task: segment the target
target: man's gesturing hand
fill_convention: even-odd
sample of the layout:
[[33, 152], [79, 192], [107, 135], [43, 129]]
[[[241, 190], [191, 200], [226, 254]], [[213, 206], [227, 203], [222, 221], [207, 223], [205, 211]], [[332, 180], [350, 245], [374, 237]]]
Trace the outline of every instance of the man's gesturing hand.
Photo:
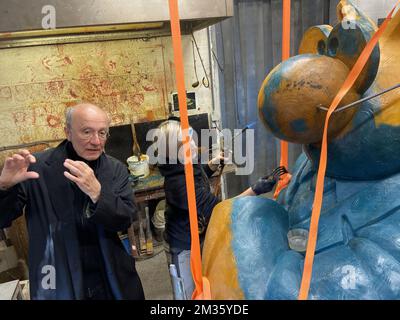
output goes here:
[[39, 178], [39, 174], [32, 171], [28, 171], [28, 168], [31, 163], [35, 163], [36, 161], [35, 157], [27, 150], [20, 150], [19, 152], [10, 157], [6, 158], [3, 169], [0, 176], [0, 189], [4, 190], [10, 188], [19, 183], [29, 179], [35, 179]]
[[65, 177], [72, 181], [76, 183], [79, 188], [86, 194], [90, 197], [93, 203], [97, 202], [99, 198], [101, 189], [101, 184], [97, 179], [92, 169], [85, 163], [81, 161], [74, 161], [69, 159], [65, 159], [64, 165], [70, 172], [65, 171], [64, 173]]

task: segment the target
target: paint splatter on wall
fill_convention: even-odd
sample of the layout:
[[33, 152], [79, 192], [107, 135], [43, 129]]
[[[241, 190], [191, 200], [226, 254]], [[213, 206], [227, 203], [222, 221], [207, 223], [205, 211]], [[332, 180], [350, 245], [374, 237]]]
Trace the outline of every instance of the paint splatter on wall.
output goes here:
[[14, 145], [33, 141], [63, 138], [64, 114], [66, 108], [80, 101], [89, 101], [102, 107], [110, 114], [113, 125], [161, 119], [166, 117], [168, 109], [167, 105], [166, 88], [170, 81], [166, 79], [164, 64], [164, 46], [161, 39], [153, 39], [148, 41], [136, 40], [128, 40], [56, 45], [6, 49], [0, 51], [0, 146]]

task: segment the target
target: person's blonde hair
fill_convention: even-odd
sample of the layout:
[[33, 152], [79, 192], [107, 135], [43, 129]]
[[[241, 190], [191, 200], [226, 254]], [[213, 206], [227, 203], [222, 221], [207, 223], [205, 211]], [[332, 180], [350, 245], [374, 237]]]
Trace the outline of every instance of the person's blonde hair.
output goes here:
[[[175, 120], [168, 120], [161, 123], [158, 128], [160, 130], [159, 135], [159, 146], [164, 146], [158, 149], [158, 156], [167, 159], [178, 159], [178, 153], [183, 145], [183, 136], [181, 126], [179, 122]], [[190, 126], [190, 130], [194, 131]], [[197, 151], [192, 149], [192, 152]], [[193, 144], [195, 145], [195, 140]]]

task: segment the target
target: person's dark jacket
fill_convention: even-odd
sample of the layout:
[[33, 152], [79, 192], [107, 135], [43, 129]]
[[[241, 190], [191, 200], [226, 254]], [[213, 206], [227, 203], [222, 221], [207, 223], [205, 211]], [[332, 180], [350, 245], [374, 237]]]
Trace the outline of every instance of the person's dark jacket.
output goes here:
[[[63, 173], [67, 169], [62, 165], [67, 157], [66, 145], [68, 141], [64, 141], [58, 147], [36, 154], [36, 163], [31, 165], [29, 170], [36, 172], [40, 175], [39, 179], [27, 180], [5, 191], [0, 191], [0, 228], [9, 227], [14, 219], [22, 215], [24, 206], [29, 236], [29, 269], [30, 291], [32, 299], [80, 299], [84, 297], [79, 243], [77, 234], [76, 215], [73, 210], [73, 183], [65, 177]], [[135, 205], [126, 167], [117, 160], [103, 153], [98, 160], [97, 178], [101, 185], [101, 193], [97, 204], [90, 203], [85, 212], [91, 221], [95, 223], [97, 229], [98, 241], [103, 261], [107, 278], [114, 298], [119, 299], [145, 299], [141, 283], [135, 268], [135, 261], [125, 250], [116, 232], [127, 229], [138, 213]], [[55, 288], [49, 288], [49, 278], [51, 270], [55, 270]]]
[[[186, 184], [184, 168], [184, 164], [168, 164], [158, 165], [159, 170], [165, 179], [164, 186], [166, 197], [166, 209], [165, 213], [166, 221], [165, 233], [166, 239], [170, 246], [176, 248], [186, 250], [190, 250], [191, 239], [190, 238], [190, 227], [188, 205], [186, 189]], [[193, 164], [197, 211], [199, 223], [207, 226], [213, 209], [219, 201], [218, 198], [211, 193], [210, 185], [208, 179], [214, 172], [207, 165]], [[205, 232], [201, 232], [200, 237], [201, 242], [204, 238]]]

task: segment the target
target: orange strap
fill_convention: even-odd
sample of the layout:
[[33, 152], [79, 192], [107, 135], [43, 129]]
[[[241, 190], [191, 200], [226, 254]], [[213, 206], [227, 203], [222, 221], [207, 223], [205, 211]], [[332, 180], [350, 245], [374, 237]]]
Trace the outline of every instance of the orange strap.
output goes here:
[[290, 56], [290, 25], [291, 5], [291, 1], [289, 0], [283, 0], [283, 4], [282, 31], [282, 61], [283, 61], [287, 60]]
[[191, 268], [193, 279], [196, 286], [191, 299], [211, 299], [209, 284], [207, 290], [203, 291], [203, 283], [199, 236], [198, 231], [198, 224], [193, 171], [191, 150], [189, 146], [190, 139], [189, 134], [189, 125], [186, 100], [186, 92], [184, 78], [184, 72], [182, 51], [181, 36], [177, 0], [169, 0], [169, 6], [173, 47], [177, 86], [179, 107], [181, 123], [181, 127], [183, 135], [183, 142], [185, 157], [185, 174], [189, 213], [191, 237]]
[[203, 292], [200, 294], [196, 294], [196, 297], [194, 292], [192, 299], [195, 300], [211, 300], [211, 290], [209, 280], [205, 277], [203, 275], [202, 281], [203, 279]]
[[[290, 26], [291, 4], [291, 0], [283, 0], [283, 5], [282, 28], [282, 61], [287, 60], [290, 56]], [[286, 188], [290, 181], [291, 175], [289, 174], [285, 174], [279, 179], [274, 195], [274, 199], [278, 199], [277, 198], [282, 189]], [[288, 144], [285, 140], [280, 142], [281, 149], [280, 162], [280, 166], [284, 166], [288, 169]]]
[[300, 300], [307, 300], [310, 286], [312, 271], [314, 257], [317, 239], [318, 226], [323, 197], [324, 181], [327, 164], [327, 131], [330, 117], [339, 104], [342, 99], [350, 89], [358, 77], [369, 58], [379, 38], [386, 28], [396, 7], [400, 2], [399, 0], [387, 17], [379, 29], [375, 33], [363, 50], [359, 57], [329, 108], [326, 118], [324, 128], [319, 167], [317, 176], [317, 180], [310, 225], [308, 241], [300, 290], [298, 298]]

